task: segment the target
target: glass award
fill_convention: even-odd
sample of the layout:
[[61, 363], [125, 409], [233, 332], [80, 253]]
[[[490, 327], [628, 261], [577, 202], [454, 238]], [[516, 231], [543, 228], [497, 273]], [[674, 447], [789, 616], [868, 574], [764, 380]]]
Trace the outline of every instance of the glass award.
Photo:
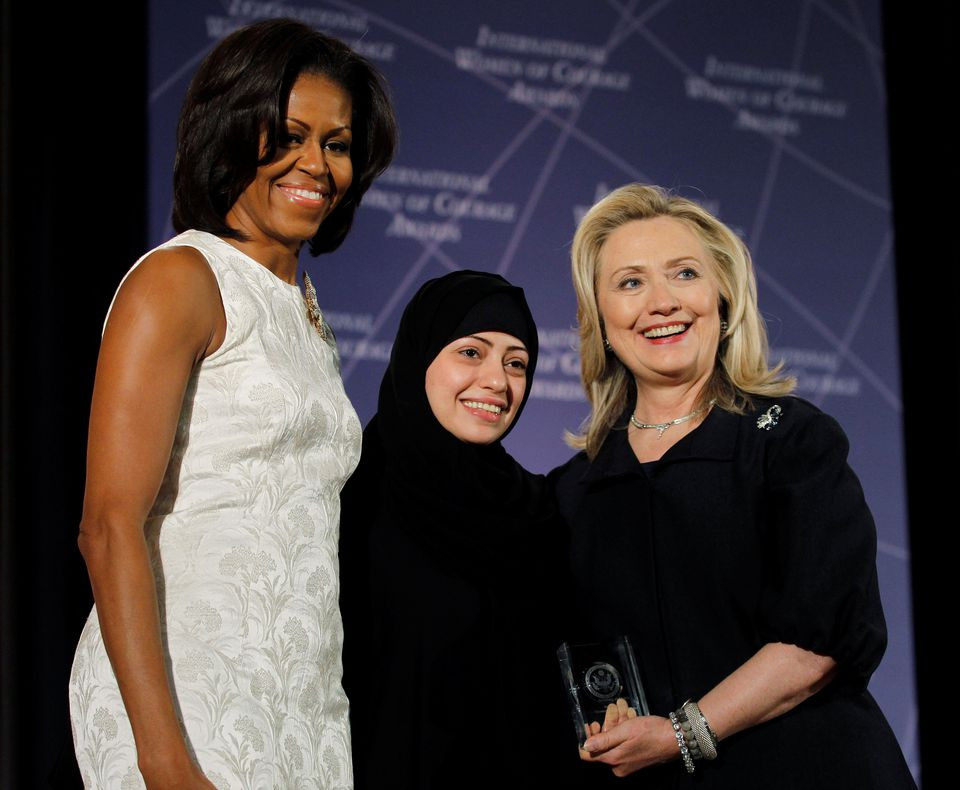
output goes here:
[[608, 705], [623, 697], [639, 716], [650, 715], [635, 656], [628, 638], [624, 636], [605, 642], [571, 645], [564, 641], [558, 649], [557, 653], [569, 706], [579, 743], [582, 747], [587, 738], [586, 725], [592, 722], [603, 722]]

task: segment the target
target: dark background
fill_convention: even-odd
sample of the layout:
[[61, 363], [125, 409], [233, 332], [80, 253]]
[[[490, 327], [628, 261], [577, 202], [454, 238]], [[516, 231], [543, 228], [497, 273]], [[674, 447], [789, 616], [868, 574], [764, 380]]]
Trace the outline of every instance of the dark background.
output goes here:
[[[0, 343], [0, 454], [0, 786], [6, 790], [49, 786], [50, 777], [65, 787], [71, 758], [66, 682], [76, 640], [92, 601], [75, 540], [82, 498], [86, 422], [102, 319], [119, 278], [146, 247], [146, 10], [138, 3], [117, 4], [109, 15], [77, 3], [59, 6], [3, 0], [0, 33]], [[951, 694], [952, 677], [939, 635], [952, 621], [941, 617], [953, 545], [946, 542], [957, 521], [948, 500], [958, 465], [951, 452], [960, 438], [957, 426], [960, 298], [953, 198], [955, 165], [946, 140], [956, 135], [945, 118], [955, 97], [957, 12], [946, 0], [921, 6], [890, 0], [884, 3], [902, 371], [922, 767], [926, 777], [936, 776], [951, 755], [935, 737], [951, 725], [933, 707]]]

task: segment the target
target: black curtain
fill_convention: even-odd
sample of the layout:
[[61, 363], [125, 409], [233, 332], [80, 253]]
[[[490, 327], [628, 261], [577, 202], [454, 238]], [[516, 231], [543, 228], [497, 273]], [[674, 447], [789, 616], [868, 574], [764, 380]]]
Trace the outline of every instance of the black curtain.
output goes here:
[[145, 249], [146, 99], [146, 10], [140, 2], [114, 4], [109, 12], [99, 5], [2, 0], [2, 107], [2, 164], [0, 190], [2, 346], [2, 422], [0, 558], [0, 788], [74, 787], [76, 778], [68, 716], [66, 685], [74, 645], [91, 604], [89, 585], [76, 543], [82, 498], [87, 417], [101, 324], [120, 276]]
[[[145, 250], [146, 70], [146, 4], [116, 3], [107, 16], [102, 7], [0, 0], [0, 350], [0, 734], [0, 788], [71, 787], [73, 767], [65, 686], [74, 645], [92, 600], [75, 540], [82, 496], [86, 422], [101, 323], [121, 273]], [[945, 116], [955, 101], [957, 9], [947, 0], [918, 5], [889, 0], [884, 5], [900, 324], [922, 763], [928, 780], [945, 767], [940, 696], [952, 694], [949, 656], [939, 635], [950, 627], [943, 600], [949, 601], [951, 538], [957, 519], [951, 496], [957, 466], [960, 347], [960, 286], [953, 200], [956, 161], [947, 143], [954, 133]]]
[[949, 772], [953, 751], [943, 736], [941, 711], [944, 700], [952, 698], [952, 657], [943, 635], [952, 632], [952, 579], [958, 518], [956, 500], [960, 431], [957, 412], [960, 405], [960, 257], [957, 239], [956, 128], [946, 119], [956, 103], [958, 13], [956, 5], [949, 0], [917, 4], [888, 0], [884, 3], [891, 169], [894, 201], [895, 245], [911, 560], [921, 763], [926, 787], [934, 787]]

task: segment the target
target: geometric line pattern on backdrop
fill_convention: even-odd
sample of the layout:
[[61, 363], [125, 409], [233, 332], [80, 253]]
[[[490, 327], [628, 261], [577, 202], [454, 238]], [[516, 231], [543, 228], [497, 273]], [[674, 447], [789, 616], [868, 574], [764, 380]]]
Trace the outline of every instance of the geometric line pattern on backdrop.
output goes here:
[[[547, 108], [532, 109], [533, 123], [528, 124], [484, 174], [491, 178], [509, 159], [509, 154], [519, 149], [519, 144], [545, 119], [557, 126], [561, 134], [546, 160], [536, 186], [528, 199], [497, 271], [505, 273], [528, 222], [534, 206], [568, 136], [573, 135], [636, 180], [649, 181], [641, 172], [594, 137], [577, 128], [576, 117], [564, 118]], [[778, 134], [764, 132], [773, 146], [770, 164], [756, 212], [749, 243], [753, 252], [757, 249], [783, 150], [817, 173], [844, 187], [867, 202], [889, 210], [889, 201], [869, 191], [819, 162]], [[849, 348], [851, 326], [840, 340], [815, 314], [781, 284], [758, 270], [758, 276], [792, 306], [800, 317], [809, 324], [878, 391], [895, 412], [901, 411], [900, 398]], [[695, 75], [695, 71], [645, 26], [674, 0], [662, 0], [632, 17], [635, 1], [627, 5], [610, 0], [607, 4], [621, 16], [607, 45], [607, 55], [637, 32], [656, 50], [686, 76]], [[875, 65], [882, 52], [865, 33], [861, 14], [852, 2], [856, 24], [852, 24], [827, 4], [813, 0], [803, 0], [792, 68], [798, 68], [803, 34], [806, 30], [811, 6], [815, 6], [860, 44], [868, 63]], [[425, 252], [403, 279], [402, 286], [382, 308], [367, 333], [366, 339], [372, 339], [416, 279], [417, 274], [431, 257], [438, 258], [447, 269], [458, 266], [449, 254], [439, 255], [441, 241], [423, 241]], [[444, 60], [455, 63], [454, 54], [405, 26], [394, 22], [357, 4], [338, 0], [328, 0], [328, 5], [364, 14], [370, 20]], [[193, 55], [150, 92], [151, 103], [189, 73], [211, 47], [212, 43]], [[510, 87], [501, 80], [481, 72], [470, 73], [506, 95]], [[357, 361], [353, 358], [343, 371], [346, 380]], [[719, 102], [734, 114], [737, 109], [732, 102]], [[855, 316], [863, 316], [864, 309], [857, 309]], [[874, 264], [871, 281], [879, 268]]]
[[[825, 339], [876, 389], [896, 413], [900, 412], [900, 398], [885, 382], [825, 325], [809, 307], [805, 305], [782, 285], [777, 283], [776, 291], [794, 308], [800, 318], [808, 323]], [[664, 0], [637, 17], [630, 17], [630, 8], [614, 2], [609, 3], [629, 20], [626, 31], [620, 26], [608, 45], [607, 54], [629, 38], [628, 32], [641, 34], [657, 51], [686, 76], [695, 76], [695, 71], [667, 45], [649, 31], [646, 24], [655, 14], [669, 5], [672, 0]], [[764, 132], [777, 152], [784, 151], [805, 166], [872, 205], [888, 211], [889, 201], [856, 183], [818, 161], [778, 134]], [[365, 9], [360, 5], [340, 0], [329, 0], [329, 4], [342, 9], [361, 12], [371, 21], [453, 63], [454, 55], [415, 31]], [[552, 148], [531, 198], [535, 200], [539, 195], [551, 164], [556, 162], [564, 132], [575, 134], [575, 124], [558, 117], [551, 110], [532, 110], [538, 122], [547, 118], [561, 129], [561, 142]], [[804, 0], [794, 56], [795, 63], [800, 57], [801, 31], [807, 27], [812, 0]], [[471, 72], [471, 76], [480, 79], [505, 94], [511, 89], [507, 84], [487, 74]], [[508, 269], [512, 253], [522, 233], [516, 231], [498, 269], [502, 274]], [[375, 330], [381, 327], [395, 304], [391, 304], [388, 309], [383, 309], [366, 335], [367, 340], [375, 338]], [[533, 207], [529, 199], [520, 218], [524, 230]], [[867, 41], [864, 33], [854, 35], [849, 26], [843, 26], [859, 42]], [[736, 106], [731, 102], [720, 102], [731, 113], [736, 114]], [[422, 242], [427, 249], [438, 250], [440, 242]], [[762, 276], [758, 266], [758, 275], [767, 285], [774, 282], [771, 275]], [[357, 361], [344, 368], [344, 378], [348, 378]], [[865, 48], [868, 58], [876, 52], [875, 44]], [[593, 138], [581, 131], [577, 139]], [[765, 210], [758, 206], [758, 216], [765, 216]], [[427, 261], [418, 259], [418, 271]], [[599, 148], [606, 148], [599, 141], [593, 140]], [[754, 228], [758, 241], [760, 229]], [[766, 200], [770, 192], [765, 185]], [[626, 174], [634, 179], [636, 172]], [[836, 13], [829, 16], [835, 20]]]
[[[866, 189], [809, 156], [779, 134], [765, 133], [774, 147], [757, 210], [749, 244], [752, 253], [756, 254], [779, 166], [781, 152], [785, 151], [818, 174], [845, 188], [868, 203], [888, 211], [890, 207], [888, 200]], [[900, 397], [864, 362], [849, 347], [849, 342], [840, 341], [815, 313], [783, 285], [776, 283], [776, 291], [791, 307], [825, 339], [876, 389], [886, 403], [899, 415], [901, 408]], [[686, 76], [696, 76], [695, 72], [669, 47], [642, 25], [635, 27], [663, 56]], [[809, 11], [813, 0], [804, 0], [795, 45], [793, 68], [798, 68], [802, 51], [801, 47], [809, 22]], [[776, 282], [773, 276], [758, 267], [758, 279], [769, 285]], [[736, 105], [731, 101], [718, 103], [734, 115], [737, 111]], [[872, 45], [867, 53], [869, 61], [876, 60], [871, 55], [877, 50]], [[865, 34], [861, 32], [854, 36], [859, 43], [866, 39]], [[829, 18], [836, 20], [836, 14], [831, 14]], [[864, 314], [860, 310], [858, 318]]]
[[[535, 186], [524, 208], [497, 270], [506, 273], [516, 248], [525, 231], [534, 207], [568, 137], [574, 135], [632, 178], [644, 181], [650, 180], [597, 139], [576, 127], [578, 112], [570, 118], [563, 118], [547, 108], [531, 109], [533, 119], [501, 154], [484, 175], [491, 178], [508, 161], [509, 157], [543, 120], [548, 120], [560, 129], [560, 136], [549, 154]], [[783, 150], [821, 175], [842, 186], [867, 202], [884, 209], [889, 209], [889, 201], [865, 189], [820, 163], [778, 134], [765, 133], [773, 148], [749, 240], [750, 249], [756, 253]], [[772, 286], [818, 334], [833, 345], [840, 356], [849, 362], [876, 389], [896, 413], [901, 412], [900, 398], [850, 348], [851, 326], [839, 340], [814, 313], [782, 285], [758, 269], [758, 277], [766, 284]], [[631, 13], [636, 1], [626, 5], [609, 0], [609, 5], [621, 15], [606, 46], [607, 55], [637, 32], [656, 50], [686, 76], [695, 76], [695, 71], [645, 26], [674, 0], [661, 0], [634, 17]], [[799, 67], [802, 43], [809, 23], [810, 8], [814, 5], [861, 45], [868, 63], [875, 65], [882, 52], [864, 33], [862, 16], [852, 3], [857, 23], [852, 25], [829, 6], [816, 0], [803, 0], [792, 67]], [[458, 266], [449, 254], [438, 255], [442, 241], [424, 241], [425, 256], [421, 256], [403, 279], [401, 286], [382, 307], [366, 336], [367, 341], [374, 338], [402, 297], [406, 295], [422, 268], [431, 257], [438, 258], [447, 269]], [[328, 0], [328, 5], [364, 14], [370, 20], [444, 60], [455, 62], [454, 54], [405, 26], [391, 21], [354, 3]], [[179, 80], [186, 76], [214, 44], [210, 44], [193, 55], [149, 93], [151, 104]], [[510, 88], [503, 81], [481, 72], [470, 73], [506, 95]], [[343, 370], [347, 380], [358, 360], [353, 358]], [[737, 109], [732, 102], [719, 102], [734, 114]], [[878, 269], [875, 263], [872, 272], [873, 287]], [[861, 306], [854, 315], [859, 318], [864, 312]], [[581, 94], [584, 100], [589, 89]]]
[[[751, 229], [748, 245], [752, 256], [758, 256], [760, 242], [771, 202], [782, 156], [784, 139], [783, 135], [773, 135], [771, 139], [771, 152], [766, 174]], [[790, 70], [795, 72], [799, 70], [809, 27], [809, 3], [803, 3], [801, 7]]]
[[[881, 277], [891, 257], [893, 238], [893, 232], [888, 229], [883, 238], [877, 255], [871, 265], [869, 273], [862, 287], [858, 301], [850, 315], [846, 329], [836, 349], [840, 357], [847, 358], [851, 343], [857, 332], [866, 314], [871, 301], [877, 292]], [[824, 395], [818, 395], [813, 402], [818, 406], [822, 405]], [[899, 398], [897, 400], [897, 414], [901, 411]]]

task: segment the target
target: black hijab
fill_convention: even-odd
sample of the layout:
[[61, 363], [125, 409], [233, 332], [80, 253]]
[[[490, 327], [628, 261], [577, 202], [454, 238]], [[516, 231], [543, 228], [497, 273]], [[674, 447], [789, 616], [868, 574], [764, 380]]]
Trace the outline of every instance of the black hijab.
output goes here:
[[[443, 348], [458, 338], [484, 331], [501, 331], [521, 339], [529, 353], [526, 388], [510, 427], [514, 426], [528, 397], [538, 352], [536, 328], [522, 291], [496, 275], [461, 270], [425, 283], [404, 311], [379, 395], [378, 412], [365, 430], [360, 465], [344, 490], [341, 523], [341, 607], [344, 625], [344, 686], [350, 699], [356, 788], [364, 790], [392, 787], [402, 790], [534, 786], [554, 765], [550, 750], [569, 741], [562, 696], [552, 693], [558, 684], [550, 612], [557, 598], [549, 574], [554, 512], [543, 477], [526, 472], [497, 441], [483, 446], [462, 441], [443, 428], [431, 410], [425, 389], [426, 370]], [[524, 735], [531, 752], [499, 753], [495, 737], [516, 726], [516, 706], [521, 700], [537, 711], [550, 711], [554, 699], [560, 711], [545, 715], [549, 722]], [[560, 737], [551, 737], [550, 721], [563, 729]], [[451, 722], [454, 710], [464, 711]]]
[[398, 528], [410, 530], [435, 553], [442, 552], [446, 560], [460, 562], [468, 551], [473, 568], [509, 560], [507, 542], [529, 527], [543, 507], [542, 479], [526, 472], [506, 452], [499, 441], [485, 445], [467, 443], [450, 434], [434, 417], [425, 392], [425, 372], [443, 347], [461, 337], [483, 331], [501, 331], [521, 339], [529, 352], [526, 387], [510, 427], [515, 426], [529, 396], [538, 350], [536, 327], [522, 291], [497, 275], [464, 270], [429, 281], [415, 295], [403, 313], [389, 363], [380, 388], [377, 413], [365, 431], [358, 482], [377, 476], [382, 497], [389, 503], [390, 519]]

